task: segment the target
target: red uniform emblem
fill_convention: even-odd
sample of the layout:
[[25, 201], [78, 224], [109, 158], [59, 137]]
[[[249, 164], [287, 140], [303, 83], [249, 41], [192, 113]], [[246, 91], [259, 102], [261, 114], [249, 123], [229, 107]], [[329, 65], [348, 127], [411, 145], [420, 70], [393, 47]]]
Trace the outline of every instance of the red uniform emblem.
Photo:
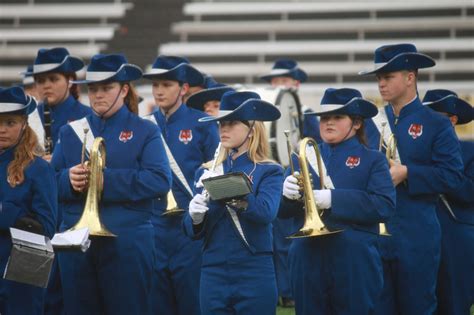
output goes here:
[[192, 130], [188, 130], [190, 129], [186, 130], [180, 130], [179, 136], [179, 140], [185, 144], [187, 144], [191, 141], [193, 137], [192, 134]]
[[347, 166], [352, 169], [352, 168], [357, 167], [360, 163], [360, 157], [354, 156], [349, 156], [346, 161], [346, 166]]
[[423, 126], [420, 124], [411, 124], [408, 130], [409, 135], [414, 139], [415, 139], [422, 135], [423, 131]]
[[125, 143], [133, 138], [133, 131], [122, 131], [119, 136], [119, 140], [124, 143]]

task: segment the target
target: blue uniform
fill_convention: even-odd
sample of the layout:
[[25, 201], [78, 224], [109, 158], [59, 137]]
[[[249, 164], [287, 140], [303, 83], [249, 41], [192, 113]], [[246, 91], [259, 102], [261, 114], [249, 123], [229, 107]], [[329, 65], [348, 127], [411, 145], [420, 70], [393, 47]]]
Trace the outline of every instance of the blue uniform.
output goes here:
[[[322, 220], [330, 230], [344, 230], [336, 234], [317, 237], [294, 239], [290, 248], [289, 259], [291, 279], [297, 314], [313, 315], [318, 314], [372, 314], [375, 304], [383, 285], [382, 263], [377, 248], [378, 223], [386, 221], [395, 211], [395, 190], [391, 181], [387, 161], [381, 153], [368, 149], [358, 141], [355, 136], [337, 145], [320, 144], [322, 158], [335, 187], [331, 192], [331, 208], [324, 211]], [[294, 217], [296, 225], [295, 231], [302, 226], [304, 219], [303, 202], [282, 198], [279, 217]], [[319, 177], [311, 170], [315, 190], [319, 188]], [[295, 169], [299, 170], [298, 160], [294, 158]], [[285, 175], [290, 175], [289, 168]]]
[[[106, 168], [104, 172], [104, 191], [99, 205], [101, 221], [112, 233], [117, 234], [117, 238], [99, 237], [92, 238], [91, 246], [87, 252], [64, 252], [59, 254], [59, 262], [64, 291], [64, 303], [67, 314], [150, 314], [153, 265], [155, 260], [154, 231], [152, 223], [153, 200], [166, 194], [170, 188], [171, 178], [168, 159], [165, 154], [160, 131], [155, 125], [136, 116], [125, 105], [105, 121], [95, 114], [86, 117], [94, 137], [104, 137], [106, 146]], [[69, 168], [81, 162], [81, 139], [76, 135], [71, 126], [67, 125], [61, 129], [60, 136], [53, 155], [52, 164], [56, 169], [59, 186], [59, 199], [63, 212], [62, 230], [68, 229], [78, 221], [83, 211], [85, 195], [73, 192], [69, 178]]]
[[441, 227], [442, 232], [441, 245], [441, 258], [438, 279], [437, 295], [438, 299], [438, 315], [460, 315], [469, 314], [469, 309], [474, 303], [474, 142], [460, 141], [464, 165], [464, 173], [462, 184], [455, 189], [445, 194], [447, 201], [455, 216], [454, 218], [441, 200], [438, 201], [437, 212]]
[[[381, 253], [384, 261], [384, 289], [380, 302], [377, 307], [377, 314], [412, 314], [416, 315], [431, 314], [436, 310], [436, 281], [440, 258], [440, 246], [441, 232], [436, 212], [436, 206], [439, 194], [454, 189], [460, 185], [462, 178], [462, 161], [458, 141], [449, 120], [421, 104], [419, 97], [403, 107], [398, 118], [394, 114], [392, 107], [388, 105], [384, 108], [392, 131], [395, 135], [402, 165], [408, 166], [408, 179], [397, 186], [397, 210], [395, 215], [386, 225], [392, 236], [380, 238]], [[374, 124], [368, 124], [366, 130], [373, 146], [378, 146], [379, 134]]]
[[[36, 158], [24, 169], [25, 179], [23, 183], [13, 188], [6, 182], [8, 164], [14, 159], [14, 149], [10, 149], [0, 154], [0, 171], [2, 180], [0, 193], [1, 201], [0, 222], [0, 274], [3, 275], [10, 253], [12, 245], [9, 230], [18, 219], [32, 212], [35, 217], [42, 225], [46, 235], [51, 238], [55, 232], [57, 216], [57, 188], [53, 170], [47, 162], [40, 158]], [[26, 315], [43, 314], [43, 303], [44, 289], [3, 279], [0, 279], [0, 313], [4, 315]]]
[[[199, 314], [199, 271], [201, 267], [201, 242], [193, 242], [185, 236], [182, 230], [182, 216], [161, 216], [166, 206], [166, 199], [155, 201], [153, 221], [155, 228], [155, 242], [157, 254], [153, 295], [153, 308], [154, 314]], [[200, 111], [188, 107], [183, 104], [167, 119], [159, 109], [153, 114], [162, 131], [165, 140], [168, 146], [188, 183], [189, 187], [193, 186], [194, 175], [197, 169], [204, 163], [212, 159], [219, 140], [217, 125], [213, 123], [199, 123], [198, 119], [207, 115]], [[173, 175], [172, 189], [175, 200], [181, 209], [187, 209], [192, 197], [181, 182]]]
[[[70, 122], [82, 118], [91, 113], [91, 108], [83, 104], [70, 95], [61, 103], [50, 107], [51, 131], [52, 146], [51, 150], [53, 150], [59, 136], [59, 131], [61, 127]], [[49, 314], [53, 315], [58, 314], [64, 314], [62, 296], [62, 290], [57, 261], [55, 259], [45, 300], [45, 314]], [[43, 125], [44, 125], [44, 104], [42, 103], [37, 108], [39, 116]], [[62, 213], [58, 213], [57, 229], [62, 219]]]
[[[274, 267], [272, 257], [272, 227], [271, 222], [275, 219], [278, 210], [283, 180], [281, 166], [273, 163], [254, 163], [248, 157], [246, 153], [233, 160], [229, 158], [225, 161], [223, 167], [224, 173], [235, 172], [243, 172], [249, 176], [252, 182], [252, 193], [247, 196], [248, 206], [245, 210], [237, 210], [236, 215], [241, 227], [242, 235], [238, 230], [224, 203], [211, 201], [204, 222], [197, 228], [193, 225], [191, 217], [187, 213], [184, 219], [184, 226], [186, 234], [194, 239], [204, 239], [202, 261], [200, 293], [201, 311], [202, 315], [241, 314], [275, 314], [277, 298], [277, 292]], [[199, 179], [203, 169], [197, 172], [195, 179]]]

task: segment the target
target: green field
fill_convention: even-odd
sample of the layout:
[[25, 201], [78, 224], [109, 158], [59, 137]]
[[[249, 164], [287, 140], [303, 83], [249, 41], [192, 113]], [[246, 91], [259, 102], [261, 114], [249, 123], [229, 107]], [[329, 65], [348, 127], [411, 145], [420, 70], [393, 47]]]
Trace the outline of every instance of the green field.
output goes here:
[[275, 314], [280, 315], [295, 315], [295, 313], [294, 308], [285, 308], [277, 307], [277, 313]]

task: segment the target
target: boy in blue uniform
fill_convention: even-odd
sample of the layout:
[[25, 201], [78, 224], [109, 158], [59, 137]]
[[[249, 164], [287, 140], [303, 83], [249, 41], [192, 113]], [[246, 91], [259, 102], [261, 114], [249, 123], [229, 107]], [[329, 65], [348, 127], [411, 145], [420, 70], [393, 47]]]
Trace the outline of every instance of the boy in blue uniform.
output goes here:
[[138, 97], [130, 81], [139, 79], [143, 73], [139, 67], [129, 64], [123, 55], [97, 55], [93, 56], [87, 69], [86, 80], [74, 82], [88, 85], [88, 93], [92, 109], [94, 113], [63, 127], [53, 155], [52, 164], [56, 169], [59, 186], [59, 199], [64, 212], [61, 230], [66, 230], [76, 224], [82, 214], [89, 183], [89, 170], [81, 161], [83, 140], [88, 152], [95, 137], [103, 137], [106, 147], [106, 160], [103, 172], [103, 191], [99, 205], [101, 223], [118, 237], [93, 237], [88, 252], [65, 252], [58, 255], [64, 291], [64, 306], [67, 314], [150, 314], [151, 294], [153, 267], [155, 261], [154, 230], [152, 223], [153, 200], [166, 195], [171, 186], [171, 175], [159, 128], [152, 123], [138, 117]]
[[462, 162], [457, 138], [449, 120], [423, 106], [417, 94], [417, 69], [432, 67], [435, 63], [432, 58], [418, 52], [413, 44], [397, 44], [378, 47], [375, 52], [375, 67], [359, 74], [376, 74], [380, 95], [389, 104], [379, 110], [379, 114], [373, 118], [374, 124], [368, 125], [366, 130], [372, 140], [371, 146], [377, 149], [380, 142], [381, 126], [385, 124], [384, 139], [387, 144], [387, 137], [393, 134], [397, 142], [395, 158], [390, 161], [390, 172], [397, 191], [397, 209], [394, 216], [387, 224], [388, 231], [393, 236], [380, 238], [381, 253], [384, 263], [384, 290], [377, 308], [377, 314], [408, 314], [419, 315], [432, 314], [436, 309], [436, 281], [439, 264], [441, 231], [436, 214], [436, 205], [439, 194], [454, 189], [460, 185], [462, 178]]
[[[3, 275], [12, 247], [9, 228], [14, 227], [45, 235], [51, 238], [55, 232], [57, 209], [57, 188], [53, 170], [49, 164], [38, 156], [39, 152], [36, 151], [38, 141], [34, 132], [28, 125], [27, 116], [36, 109], [36, 101], [31, 97], [26, 95], [19, 86], [6, 89], [0, 89], [0, 169], [2, 181], [0, 192], [0, 273]], [[44, 289], [3, 279], [0, 279], [0, 313], [4, 315], [28, 315], [43, 314], [43, 306]]]
[[[276, 312], [277, 293], [272, 255], [272, 234], [271, 223], [276, 217], [283, 178], [281, 166], [269, 159], [269, 146], [263, 121], [274, 121], [280, 117], [280, 113], [276, 107], [269, 103], [261, 100], [258, 94], [251, 92], [230, 92], [223, 94], [219, 116], [202, 118], [201, 122], [218, 121], [221, 141], [220, 151], [214, 161], [208, 163], [196, 173], [196, 193], [189, 206], [189, 211], [184, 218], [184, 227], [187, 235], [195, 240], [204, 239], [202, 262], [200, 291], [201, 315], [237, 315], [255, 314], [270, 315]], [[210, 200], [202, 194], [202, 180], [213, 176], [242, 171], [249, 179], [253, 192], [235, 202], [228, 203]]]
[[216, 116], [219, 112], [220, 101], [222, 97], [226, 92], [234, 90], [232, 87], [222, 84], [216, 82], [210, 77], [206, 77], [206, 88], [191, 95], [186, 102], [186, 105], [192, 108], [202, 111], [211, 116]]
[[[321, 218], [329, 231], [338, 232], [334, 234], [294, 239], [290, 248], [289, 259], [293, 292], [295, 298], [296, 314], [312, 315], [317, 314], [357, 314], [364, 315], [373, 314], [375, 304], [383, 286], [382, 262], [377, 249], [378, 223], [386, 221], [395, 211], [395, 190], [391, 180], [386, 159], [380, 152], [366, 149], [363, 129], [364, 119], [372, 117], [378, 112], [375, 105], [363, 99], [359, 91], [347, 88], [337, 89], [326, 89], [321, 102], [321, 110], [313, 114], [321, 116], [320, 123], [320, 132], [324, 143], [319, 145], [323, 163], [320, 169], [310, 147], [307, 151], [309, 167], [312, 178], [312, 192], [317, 207], [322, 213]], [[284, 217], [294, 217], [298, 227], [302, 226], [305, 216], [301, 198], [305, 198], [302, 193], [297, 178], [288, 169], [283, 187], [283, 196], [279, 216]], [[300, 166], [297, 159], [293, 157], [295, 170], [299, 172]], [[324, 180], [324, 187], [320, 186], [320, 175]]]
[[[460, 141], [464, 170], [462, 184], [454, 190], [448, 192], [438, 200], [437, 213], [442, 232], [440, 269], [438, 275], [437, 295], [438, 299], [438, 315], [458, 315], [469, 314], [470, 308], [474, 303], [474, 166], [474, 143], [470, 141]], [[454, 91], [440, 89], [427, 91], [423, 100], [423, 104], [438, 112], [448, 116], [453, 126], [466, 124], [474, 120], [474, 109], [470, 104], [459, 98]]]
[[[190, 85], [202, 84], [203, 78], [200, 72], [190, 66], [186, 59], [175, 56], [158, 56], [150, 72], [146, 73], [144, 77], [153, 81], [153, 96], [159, 109], [148, 117], [161, 128], [173, 174], [172, 194], [177, 203], [177, 207], [186, 211], [192, 196], [192, 185], [194, 178], [194, 174], [201, 164], [212, 159], [218, 143], [217, 127], [215, 123], [198, 124], [198, 119], [207, 116], [202, 112], [188, 107], [182, 102], [183, 97], [188, 91]], [[155, 227], [155, 242], [157, 253], [153, 297], [153, 310], [155, 314], [178, 314], [182, 315], [193, 314], [199, 314], [199, 273], [201, 266], [201, 243], [191, 241], [184, 235], [181, 225], [182, 215], [162, 215], [167, 207], [165, 200], [156, 200], [155, 205], [153, 222]]]

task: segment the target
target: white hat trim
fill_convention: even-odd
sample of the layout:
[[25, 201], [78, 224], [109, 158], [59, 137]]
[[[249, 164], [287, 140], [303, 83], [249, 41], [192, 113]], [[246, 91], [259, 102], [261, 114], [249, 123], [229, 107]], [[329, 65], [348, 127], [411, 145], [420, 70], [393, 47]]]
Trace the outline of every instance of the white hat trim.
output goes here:
[[172, 69], [157, 68], [153, 68], [146, 74], [160, 74], [168, 72], [172, 70]]
[[89, 71], [91, 72], [86, 72], [86, 80], [89, 81], [102, 81], [112, 77], [113, 76], [118, 72], [111, 72], [93, 71]]
[[33, 65], [33, 72], [36, 73], [46, 72], [50, 70], [52, 70], [59, 67], [63, 62], [61, 63], [57, 63], [41, 64], [37, 64]]
[[271, 70], [270, 75], [279, 75], [286, 74], [293, 70], [293, 69], [276, 68], [275, 68]]
[[35, 82], [33, 77], [31, 76], [25, 76], [22, 81], [23, 84], [25, 85], [29, 85], [34, 83]]
[[[28, 105], [23, 104], [15, 103], [0, 103], [0, 112], [10, 112], [23, 109], [29, 105], [27, 104]], [[8, 106], [7, 108], [3, 108], [3, 106]]]

